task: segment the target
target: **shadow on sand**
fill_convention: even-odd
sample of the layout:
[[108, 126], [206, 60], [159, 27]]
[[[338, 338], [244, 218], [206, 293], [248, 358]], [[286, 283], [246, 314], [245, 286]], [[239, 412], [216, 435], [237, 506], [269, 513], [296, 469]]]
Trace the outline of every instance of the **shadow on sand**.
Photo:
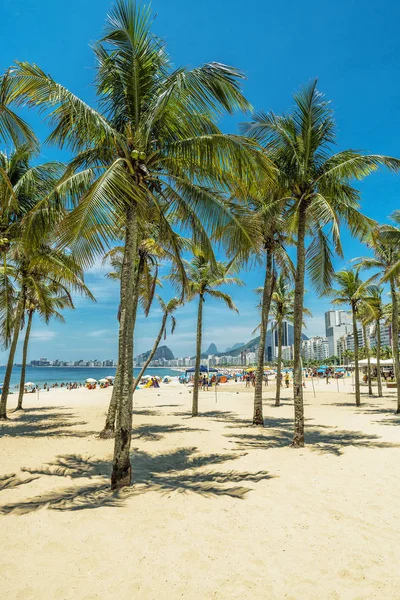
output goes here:
[[135, 451], [132, 457], [133, 485], [116, 492], [111, 491], [109, 485], [111, 462], [94, 459], [72, 454], [60, 456], [45, 468], [23, 470], [33, 476], [68, 477], [72, 479], [91, 479], [96, 478], [96, 482], [58, 489], [27, 500], [0, 506], [0, 514], [25, 514], [45, 507], [61, 511], [91, 509], [102, 506], [117, 507], [122, 506], [125, 500], [133, 496], [149, 492], [158, 492], [164, 494], [175, 492], [186, 493], [194, 493], [207, 497], [215, 497], [226, 496], [237, 499], [244, 499], [251, 488], [240, 485], [246, 482], [256, 483], [274, 477], [265, 471], [251, 472], [204, 470], [209, 467], [237, 459], [240, 455], [236, 453], [199, 455], [195, 447], [179, 449], [162, 454], [153, 455], [142, 451]]
[[[306, 448], [319, 453], [340, 456], [346, 447], [387, 448], [400, 448], [400, 444], [381, 441], [381, 437], [377, 435], [354, 430], [341, 430], [330, 426], [310, 424], [306, 426], [305, 435]], [[293, 437], [293, 419], [283, 418], [266, 418], [264, 422], [264, 428], [259, 428], [257, 432], [241, 434], [242, 433], [225, 434], [238, 450], [279, 448], [291, 445]]]
[[42, 407], [38, 408], [28, 408], [16, 413], [12, 413], [12, 417], [5, 421], [0, 423], [0, 437], [14, 437], [18, 436], [31, 437], [86, 437], [98, 433], [94, 431], [82, 430], [75, 428], [88, 424], [84, 421], [77, 421], [75, 415], [69, 410], [62, 407]]

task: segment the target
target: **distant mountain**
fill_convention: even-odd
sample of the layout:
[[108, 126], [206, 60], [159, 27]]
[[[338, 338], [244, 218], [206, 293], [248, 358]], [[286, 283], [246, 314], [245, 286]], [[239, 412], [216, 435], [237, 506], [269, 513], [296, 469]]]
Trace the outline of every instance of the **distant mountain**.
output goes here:
[[[157, 349], [153, 358], [153, 360], [161, 359], [170, 360], [174, 360], [174, 355], [170, 349], [166, 346], [159, 346]], [[148, 350], [136, 358], [143, 362], [148, 358], [148, 357], [151, 351], [152, 350]]]
[[218, 354], [218, 351], [216, 345], [213, 343], [211, 343], [208, 348], [204, 353], [205, 354], [208, 356], [209, 355], [213, 355]]
[[245, 343], [244, 342], [240, 342], [233, 345], [233, 346], [226, 349], [225, 352], [227, 354], [231, 351], [241, 347], [245, 345]]
[[[229, 354], [232, 356], [239, 356], [243, 352], [251, 352], [256, 350], [259, 346], [260, 336], [252, 339], [245, 344], [239, 346], [235, 344], [236, 348], [234, 347], [229, 350]], [[291, 345], [294, 343], [294, 329], [292, 325], [288, 324], [288, 344]], [[272, 344], [272, 335], [271, 330], [268, 330], [266, 340], [266, 348]], [[304, 334], [302, 334], [302, 339], [307, 341], [308, 337]]]

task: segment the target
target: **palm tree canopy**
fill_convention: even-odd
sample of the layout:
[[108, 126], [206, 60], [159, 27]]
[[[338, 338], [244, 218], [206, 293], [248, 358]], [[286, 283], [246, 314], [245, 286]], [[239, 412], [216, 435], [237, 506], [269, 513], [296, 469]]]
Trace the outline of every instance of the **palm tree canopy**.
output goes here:
[[369, 292], [370, 280], [362, 281], [358, 269], [353, 270], [345, 269], [336, 273], [335, 274], [334, 278], [339, 288], [330, 290], [330, 294], [332, 297], [332, 303], [339, 305], [352, 305], [356, 310], [359, 304]]
[[11, 109], [12, 99], [12, 80], [10, 76], [10, 69], [0, 77], [0, 140], [6, 143], [10, 142], [16, 147], [27, 142], [33, 148], [37, 146], [38, 141], [30, 127]]
[[[191, 70], [180, 68], [173, 70], [163, 42], [151, 33], [151, 14], [149, 8], [140, 7], [130, 0], [119, 0], [109, 16], [104, 37], [94, 47], [97, 64], [96, 81], [97, 109], [91, 107], [34, 65], [18, 62], [12, 71], [12, 99], [18, 104], [26, 104], [44, 111], [52, 127], [48, 142], [71, 150], [77, 156], [71, 161], [69, 175], [62, 181], [62, 188], [76, 207], [59, 228], [61, 244], [70, 246], [82, 264], [90, 264], [96, 254], [104, 254], [110, 239], [114, 240], [123, 225], [127, 206], [136, 204], [140, 222], [152, 222], [157, 218], [166, 232], [171, 232], [172, 223], [179, 223], [181, 230], [189, 230], [195, 243], [201, 245], [205, 253], [212, 254], [208, 234], [212, 228], [222, 227], [235, 218], [227, 192], [236, 180], [243, 184], [256, 180], [259, 172], [271, 173], [270, 163], [254, 141], [234, 135], [222, 135], [215, 122], [222, 113], [251, 108], [241, 92], [242, 73], [235, 68], [217, 63], [210, 63]], [[87, 190], [81, 195], [82, 184]]]
[[299, 207], [306, 209], [309, 244], [307, 254], [307, 266], [310, 279], [317, 290], [323, 293], [328, 291], [334, 272], [332, 261], [332, 249], [342, 257], [340, 226], [345, 225], [355, 237], [363, 239], [375, 222], [359, 213], [359, 193], [352, 185], [353, 179], [360, 180], [383, 165], [393, 170], [400, 169], [400, 160], [391, 157], [379, 155], [366, 155], [350, 149], [333, 154], [332, 149], [336, 139], [336, 132], [332, 109], [318, 90], [316, 80], [294, 96], [295, 105], [291, 114], [280, 116], [262, 111], [255, 113], [251, 122], [242, 126], [242, 132], [250, 136], [263, 146], [266, 153], [277, 169], [279, 184], [285, 204], [286, 217], [291, 231], [296, 231]]
[[231, 296], [217, 289], [224, 285], [233, 285], [244, 286], [243, 280], [229, 274], [233, 271], [234, 265], [234, 260], [227, 263], [209, 259], [203, 254], [199, 248], [193, 247], [193, 258], [191, 262], [184, 261], [186, 273], [186, 285], [182, 280], [179, 272], [173, 268], [171, 272], [167, 277], [179, 291], [183, 291], [189, 301], [199, 295], [204, 301], [206, 295], [218, 299], [223, 300], [229, 309], [238, 312], [237, 308], [233, 302]]

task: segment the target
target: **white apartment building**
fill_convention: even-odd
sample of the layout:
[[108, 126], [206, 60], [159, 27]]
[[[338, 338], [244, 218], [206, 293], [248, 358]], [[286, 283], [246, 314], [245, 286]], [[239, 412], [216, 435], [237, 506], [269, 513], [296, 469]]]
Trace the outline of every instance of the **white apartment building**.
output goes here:
[[325, 313], [325, 321], [326, 337], [328, 342], [329, 356], [334, 356], [337, 352], [337, 344], [340, 338], [352, 332], [351, 316], [349, 312], [341, 310], [330, 310]]
[[246, 365], [251, 365], [255, 363], [256, 361], [256, 353], [254, 352], [250, 352], [246, 353]]
[[302, 340], [302, 357], [306, 360], [313, 360], [320, 361], [324, 360], [330, 356], [329, 352], [329, 348], [328, 339], [319, 336], [315, 336], [307, 340]]

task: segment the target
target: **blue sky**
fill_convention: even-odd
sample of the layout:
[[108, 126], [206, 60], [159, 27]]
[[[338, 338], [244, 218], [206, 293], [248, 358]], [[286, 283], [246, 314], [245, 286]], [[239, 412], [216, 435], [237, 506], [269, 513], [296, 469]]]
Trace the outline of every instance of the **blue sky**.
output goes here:
[[[209, 61], [219, 61], [241, 68], [248, 78], [244, 85], [245, 94], [255, 108], [280, 112], [291, 109], [293, 92], [311, 79], [318, 77], [320, 90], [331, 100], [338, 126], [338, 149], [350, 148], [399, 156], [400, 104], [400, 54], [398, 28], [400, 5], [394, 1], [368, 2], [361, 0], [338, 0], [334, 3], [291, 0], [281, 3], [259, 0], [249, 0], [245, 5], [237, 0], [189, 2], [185, 0], [154, 0], [152, 6], [155, 14], [154, 31], [167, 42], [168, 50], [175, 65], [193, 66]], [[70, 0], [66, 3], [49, 0], [0, 0], [0, 71], [4, 70], [16, 59], [35, 62], [55, 79], [89, 102], [93, 102], [93, 59], [89, 44], [100, 37], [106, 15], [112, 4], [109, 0]], [[104, 277], [104, 271], [99, 263], [87, 274], [87, 281], [98, 300], [96, 305], [78, 298], [76, 311], [66, 313], [66, 325], [34, 323], [29, 359], [44, 356], [63, 359], [116, 357], [118, 288]], [[221, 351], [236, 342], [248, 341], [257, 322], [253, 289], [261, 283], [261, 273], [256, 270], [242, 274], [247, 287], [231, 290], [241, 314], [230, 314], [223, 305], [209, 301], [205, 313], [204, 345], [214, 342]], [[397, 208], [400, 194], [400, 177], [381, 171], [360, 184], [363, 212], [380, 221], [385, 221], [390, 213]], [[169, 336], [166, 342], [177, 356], [194, 354], [196, 305], [190, 303], [177, 313], [178, 327], [173, 337]], [[138, 322], [135, 353], [151, 348], [160, 320], [160, 312], [155, 309], [147, 320], [141, 316]], [[307, 322], [307, 335], [324, 334], [323, 312], [328, 308], [328, 301], [319, 299], [310, 290], [305, 301], [314, 314]], [[343, 231], [345, 260], [335, 263], [339, 269], [351, 258], [366, 251]], [[250, 117], [238, 115], [223, 121], [222, 126], [225, 132], [235, 132], [238, 123]], [[43, 140], [47, 131], [37, 115], [29, 114], [28, 119]], [[64, 158], [56, 149], [43, 148], [43, 159]], [[172, 292], [166, 285], [162, 293], [167, 299]], [[0, 364], [7, 356], [0, 352]]]

